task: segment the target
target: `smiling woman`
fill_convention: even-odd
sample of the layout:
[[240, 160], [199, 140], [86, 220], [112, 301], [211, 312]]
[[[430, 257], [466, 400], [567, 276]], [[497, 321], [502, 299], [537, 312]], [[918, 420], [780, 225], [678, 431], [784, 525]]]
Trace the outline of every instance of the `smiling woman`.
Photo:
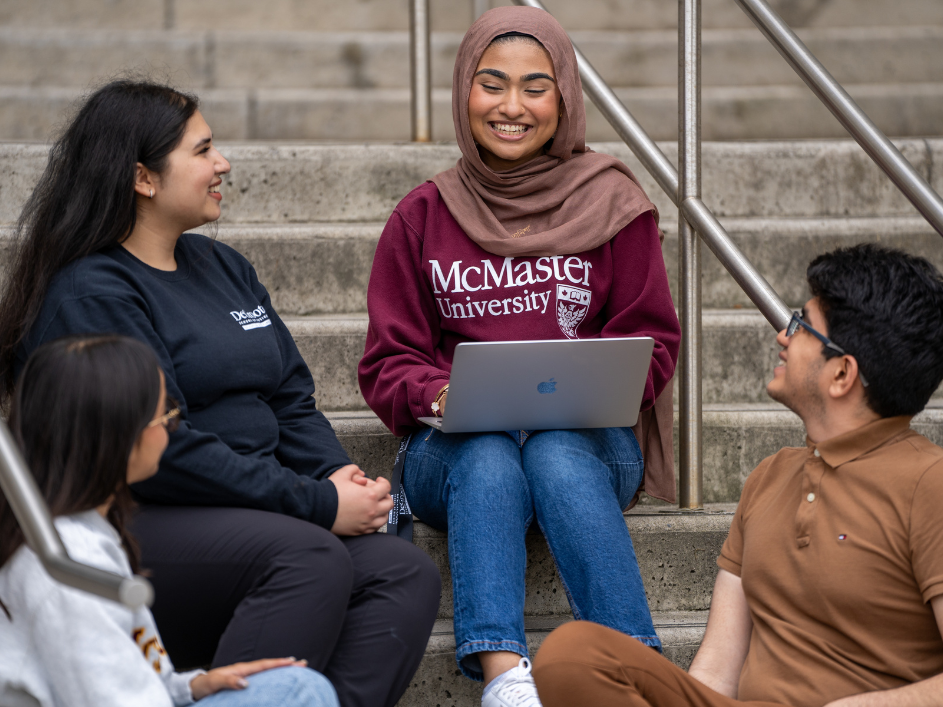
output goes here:
[[[661, 252], [656, 210], [624, 163], [585, 146], [585, 116], [575, 55], [567, 35], [548, 13], [528, 7], [499, 7], [484, 13], [463, 38], [453, 73], [453, 121], [462, 156], [456, 166], [413, 190], [396, 207], [379, 241], [368, 288], [369, 330], [358, 378], [366, 401], [394, 434], [407, 436], [402, 479], [411, 510], [425, 522], [448, 532], [457, 661], [464, 675], [487, 683], [482, 700], [484, 707], [540, 707], [530, 672], [523, 617], [526, 531], [536, 521], [547, 539], [575, 615], [619, 630], [655, 648], [660, 645], [652, 624], [639, 569], [622, 514], [642, 490], [662, 499], [673, 499], [671, 382], [680, 336]], [[454, 350], [460, 342], [650, 336], [656, 342], [637, 428], [447, 434], [421, 428], [420, 417], [448, 412], [448, 383]], [[541, 392], [550, 394], [554, 383], [546, 381]]]
[[422, 657], [438, 606], [439, 574], [424, 552], [392, 535], [377, 534], [392, 506], [388, 481], [369, 479], [349, 458], [315, 401], [313, 377], [250, 263], [233, 248], [188, 231], [220, 218], [222, 178], [231, 166], [218, 151], [195, 98], [158, 84], [121, 81], [103, 87], [91, 95], [50, 153], [48, 166], [20, 220], [16, 253], [0, 311], [0, 374], [8, 392], [33, 349], [67, 334], [119, 333], [144, 342], [154, 350], [165, 376], [167, 394], [178, 402], [180, 426], [171, 434], [157, 474], [131, 486], [141, 503], [132, 527], [141, 544], [143, 565], [151, 570], [157, 597], [154, 612], [169, 652], [180, 666], [222, 665], [286, 655], [303, 658], [329, 678], [343, 704], [393, 705], [399, 699]]
[[532, 37], [519, 34], [504, 34], [487, 48], [479, 61], [468, 102], [469, 123], [473, 138], [482, 149], [482, 160], [495, 172], [508, 170], [530, 161], [541, 153], [556, 131], [561, 111], [561, 96], [556, 84], [552, 60], [543, 46]]

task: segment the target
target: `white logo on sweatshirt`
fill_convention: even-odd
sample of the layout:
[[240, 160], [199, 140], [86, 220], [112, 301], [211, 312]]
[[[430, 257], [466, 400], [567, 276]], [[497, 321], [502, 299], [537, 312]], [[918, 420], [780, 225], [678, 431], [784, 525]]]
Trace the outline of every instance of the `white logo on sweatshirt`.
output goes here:
[[[442, 317], [446, 319], [512, 315], [533, 312], [546, 313], [553, 291], [553, 282], [542, 291], [533, 286], [552, 281], [588, 286], [592, 263], [575, 256], [558, 255], [527, 259], [516, 262], [514, 257], [505, 257], [498, 267], [488, 258], [463, 267], [463, 260], [453, 261], [446, 271], [438, 260], [429, 260], [431, 284], [435, 295], [451, 295], [435, 298]], [[561, 289], [578, 298], [568, 301], [575, 306], [567, 316], [572, 317], [577, 305], [586, 305], [579, 311], [579, 319], [569, 329], [565, 328], [559, 310], [557, 314], [561, 329], [568, 337], [575, 338], [575, 329], [586, 315], [591, 291], [562, 284], [556, 284], [559, 301]], [[515, 288], [523, 288], [523, 293], [513, 297]], [[455, 294], [474, 293], [461, 298]], [[574, 293], [584, 293], [585, 297], [580, 298]], [[494, 298], [489, 291], [499, 296]]]
[[268, 327], [272, 323], [264, 308], [260, 304], [256, 309], [249, 312], [243, 310], [230, 312], [231, 315], [242, 328], [247, 331], [254, 329]]
[[557, 301], [557, 307], [556, 311], [558, 324], [561, 330], [567, 337], [572, 339], [577, 338], [576, 330], [585, 317], [589, 308], [592, 295], [591, 291], [557, 283], [556, 289]]

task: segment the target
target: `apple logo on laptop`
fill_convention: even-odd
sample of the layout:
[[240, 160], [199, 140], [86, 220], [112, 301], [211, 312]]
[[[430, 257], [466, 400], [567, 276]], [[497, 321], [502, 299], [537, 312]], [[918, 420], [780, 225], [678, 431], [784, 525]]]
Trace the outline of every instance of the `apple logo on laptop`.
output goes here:
[[548, 381], [539, 383], [537, 387], [538, 393], [543, 394], [550, 394], [555, 392], [556, 383], [554, 382], [554, 378], [552, 378]]

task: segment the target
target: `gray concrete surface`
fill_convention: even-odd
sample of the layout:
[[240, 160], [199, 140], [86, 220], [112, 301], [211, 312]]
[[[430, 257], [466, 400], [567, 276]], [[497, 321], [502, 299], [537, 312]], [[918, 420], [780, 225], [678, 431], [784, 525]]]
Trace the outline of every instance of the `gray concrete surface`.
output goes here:
[[[460, 155], [455, 144], [311, 143], [223, 143], [220, 148], [233, 164], [233, 171], [223, 180], [222, 225], [253, 223], [272, 225], [314, 222], [385, 222], [397, 202], [415, 186], [453, 165]], [[806, 141], [705, 143], [703, 147], [703, 200], [721, 217], [802, 218], [919, 216], [914, 208], [853, 141]], [[44, 168], [47, 146], [0, 142], [0, 223], [12, 223]], [[943, 138], [897, 140], [901, 152], [938, 191], [943, 191]], [[677, 211], [623, 143], [591, 143], [593, 148], [616, 156], [630, 166], [667, 220]], [[667, 142], [659, 144], [670, 160], [676, 161], [676, 144]]]
[[[20, 26], [101, 27], [120, 29], [188, 29], [214, 26], [220, 29], [257, 30], [404, 30], [409, 27], [406, 0], [355, 0], [346, 4], [328, 0], [270, 0], [262, 4], [251, 0], [234, 0], [222, 8], [210, 0], [159, 0], [146, 5], [130, 0], [6, 0], [0, 7], [0, 23]], [[799, 27], [826, 27], [943, 24], [943, 8], [937, 0], [901, 0], [893, 4], [893, 12], [888, 12], [887, 0], [773, 0], [772, 5], [791, 25]], [[546, 0], [546, 5], [568, 29], [673, 29], [677, 22], [677, 8], [673, 3], [656, 0], [634, 0], [617, 3], [597, 0], [569, 3], [564, 0]], [[472, 20], [472, 0], [444, 0], [432, 4], [432, 25], [436, 30], [465, 31]], [[728, 0], [705, 0], [703, 10], [705, 27], [748, 27], [749, 21], [735, 3]], [[511, 4], [503, 0], [494, 0], [492, 5]]]
[[[409, 91], [405, 88], [262, 88], [198, 89], [197, 93], [203, 98], [207, 120], [222, 140], [409, 140]], [[804, 85], [751, 86], [705, 87], [702, 92], [703, 138], [709, 140], [839, 139], [847, 134]], [[941, 133], [938, 116], [943, 112], [943, 83], [917, 83], [909, 84], [850, 84], [844, 87], [881, 130], [891, 137], [916, 137]], [[84, 93], [80, 88], [0, 86], [0, 140], [43, 141], [51, 139], [68, 114], [68, 107]], [[677, 90], [673, 87], [616, 88], [616, 93], [655, 140], [669, 140], [677, 136]], [[433, 90], [433, 138], [440, 141], [454, 141], [449, 89]], [[618, 136], [587, 100], [587, 140], [614, 141]]]
[[[0, 84], [39, 86], [87, 86], [124, 70], [164, 72], [187, 88], [409, 88], [408, 32], [336, 32], [188, 30], [122, 30], [0, 26]], [[886, 27], [820, 28], [799, 30], [800, 38], [842, 84], [943, 82], [943, 26]], [[677, 33], [671, 30], [597, 31], [573, 31], [572, 38], [610, 85], [617, 87], [676, 86], [677, 79]], [[802, 84], [799, 77], [756, 29], [715, 29], [702, 32], [704, 86], [750, 86]], [[433, 34], [433, 86], [451, 88], [452, 69], [462, 34], [456, 31]]]

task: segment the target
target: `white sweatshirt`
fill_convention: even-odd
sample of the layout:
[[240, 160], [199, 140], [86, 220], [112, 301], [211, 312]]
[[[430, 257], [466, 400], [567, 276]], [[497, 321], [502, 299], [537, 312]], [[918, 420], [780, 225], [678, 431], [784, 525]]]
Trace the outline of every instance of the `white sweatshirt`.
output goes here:
[[[0, 598], [9, 610], [12, 620], [0, 610], [0, 704], [4, 707], [119, 707], [166, 707], [192, 704], [189, 682], [202, 671], [176, 674], [161, 641], [152, 615], [146, 607], [132, 611], [121, 605], [66, 586], [49, 577], [36, 554], [24, 544], [0, 570]], [[94, 510], [81, 513], [55, 519], [56, 527], [72, 559], [125, 576], [132, 574], [116, 530]]]

